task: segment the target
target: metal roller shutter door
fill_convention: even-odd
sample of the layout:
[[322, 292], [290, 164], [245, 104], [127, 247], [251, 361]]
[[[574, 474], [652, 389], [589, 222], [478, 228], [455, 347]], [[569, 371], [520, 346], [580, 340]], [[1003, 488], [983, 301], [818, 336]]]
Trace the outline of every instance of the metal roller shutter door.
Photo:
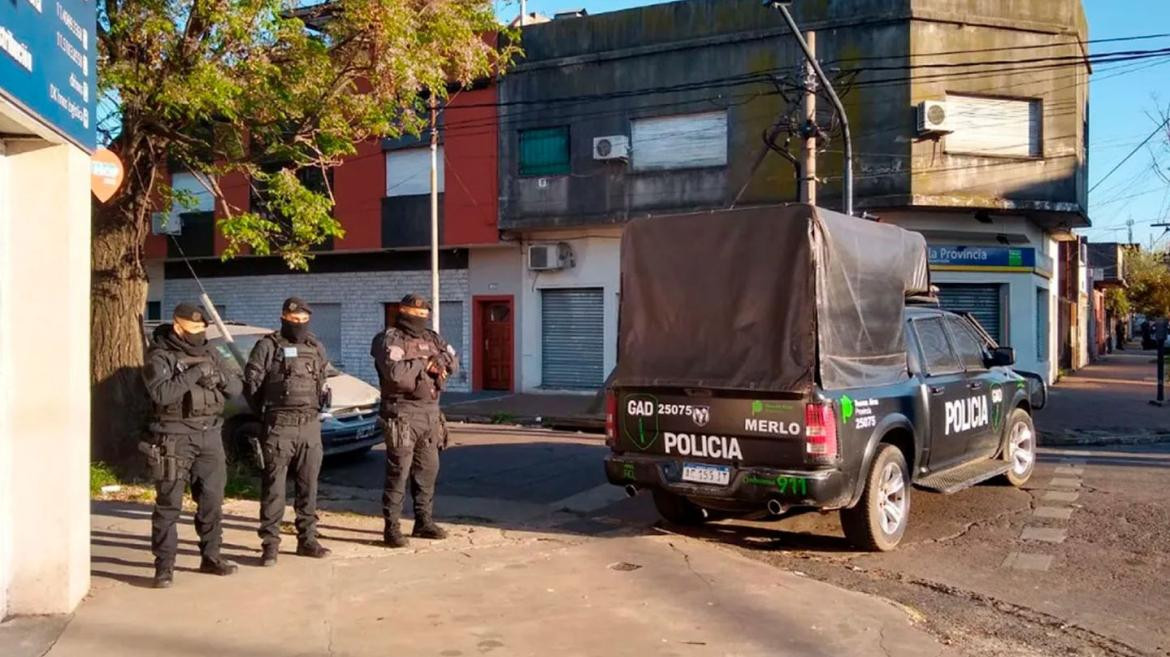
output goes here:
[[1002, 312], [1001, 286], [997, 284], [985, 285], [972, 285], [938, 284], [940, 304], [944, 310], [970, 312], [997, 342], [1001, 342]]
[[604, 336], [603, 288], [542, 290], [542, 387], [560, 389], [599, 388], [604, 382], [603, 360]]

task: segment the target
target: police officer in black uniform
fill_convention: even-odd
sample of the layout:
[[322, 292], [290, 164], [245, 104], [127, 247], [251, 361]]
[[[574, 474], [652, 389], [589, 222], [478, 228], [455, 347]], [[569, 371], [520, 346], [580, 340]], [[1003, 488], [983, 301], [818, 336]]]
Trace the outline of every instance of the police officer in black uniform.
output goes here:
[[143, 371], [144, 382], [153, 406], [150, 440], [141, 444], [156, 483], [157, 496], [152, 518], [152, 548], [155, 558], [155, 588], [169, 588], [172, 584], [177, 545], [176, 522], [180, 516], [183, 493], [189, 483], [197, 506], [194, 523], [200, 538], [201, 572], [219, 575], [231, 575], [239, 568], [236, 564], [221, 557], [222, 527], [222, 507], [226, 474], [225, 456], [221, 433], [225, 400], [240, 393], [242, 388], [239, 376], [226, 368], [221, 355], [206, 341], [204, 312], [194, 305], [183, 303], [174, 308], [173, 323], [156, 329]]
[[295, 479], [296, 528], [298, 537], [297, 555], [324, 559], [331, 551], [318, 542], [316, 505], [318, 478], [323, 458], [320, 411], [329, 405], [326, 384], [327, 359], [324, 347], [309, 329], [312, 308], [300, 298], [290, 296], [282, 306], [281, 329], [263, 337], [254, 346], [245, 370], [245, 392], [250, 404], [264, 422], [262, 486], [259, 535], [263, 543], [262, 566], [274, 566], [277, 561], [280, 538], [280, 523], [285, 509], [287, 472], [291, 466]]
[[371, 350], [379, 376], [383, 400], [380, 412], [387, 446], [386, 480], [383, 498], [384, 540], [390, 547], [405, 547], [409, 542], [401, 533], [399, 522], [408, 478], [414, 503], [414, 524], [412, 536], [420, 538], [443, 539], [447, 533], [435, 523], [433, 517], [434, 490], [439, 468], [439, 451], [446, 446], [447, 436], [445, 420], [439, 410], [438, 400], [447, 380], [457, 369], [456, 351], [434, 331], [427, 328], [431, 308], [425, 298], [411, 293], [401, 301], [395, 325], [373, 339]]

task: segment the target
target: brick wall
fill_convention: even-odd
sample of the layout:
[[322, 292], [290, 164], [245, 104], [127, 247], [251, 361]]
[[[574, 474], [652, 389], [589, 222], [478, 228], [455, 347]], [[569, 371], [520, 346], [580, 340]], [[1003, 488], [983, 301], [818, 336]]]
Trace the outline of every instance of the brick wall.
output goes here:
[[[304, 274], [203, 278], [203, 285], [215, 304], [226, 308], [226, 319], [263, 327], [278, 327], [281, 304], [287, 296], [300, 296], [310, 303], [341, 303], [341, 361], [346, 372], [376, 385], [377, 377], [369, 351], [371, 338], [384, 327], [384, 303], [398, 301], [409, 292], [430, 294], [430, 271], [419, 271]], [[455, 301], [462, 303], [463, 334], [461, 344], [453, 345], [459, 350], [460, 373], [450, 381], [450, 390], [465, 391], [470, 389], [470, 349], [472, 311], [469, 298], [467, 269], [441, 270], [440, 286], [442, 302]], [[167, 279], [164, 288], [163, 313], [166, 317], [178, 302], [198, 302], [199, 289], [193, 279]]]

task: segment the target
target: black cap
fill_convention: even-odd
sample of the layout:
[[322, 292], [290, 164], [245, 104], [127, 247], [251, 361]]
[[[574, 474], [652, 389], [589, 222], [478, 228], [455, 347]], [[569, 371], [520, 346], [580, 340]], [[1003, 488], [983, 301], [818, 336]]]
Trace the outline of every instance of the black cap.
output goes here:
[[283, 302], [282, 309], [282, 314], [300, 312], [312, 314], [312, 310], [309, 304], [302, 299], [294, 296], [295, 297], [290, 297]]
[[425, 297], [413, 293], [405, 295], [400, 303], [400, 307], [409, 308], [424, 309], [429, 311], [432, 309], [431, 305]]
[[206, 315], [203, 310], [194, 304], [184, 303], [180, 303], [175, 308], [173, 314], [174, 318], [192, 321], [201, 322], [206, 325], [208, 323]]

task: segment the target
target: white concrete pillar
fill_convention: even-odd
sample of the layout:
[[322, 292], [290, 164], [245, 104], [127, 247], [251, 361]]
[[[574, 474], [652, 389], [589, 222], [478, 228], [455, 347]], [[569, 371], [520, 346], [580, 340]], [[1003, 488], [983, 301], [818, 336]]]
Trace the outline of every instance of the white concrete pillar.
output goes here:
[[8, 141], [0, 166], [0, 615], [57, 614], [70, 613], [89, 589], [89, 505], [88, 488], [90, 387], [89, 380], [90, 218], [90, 157], [77, 147], [31, 139]]

